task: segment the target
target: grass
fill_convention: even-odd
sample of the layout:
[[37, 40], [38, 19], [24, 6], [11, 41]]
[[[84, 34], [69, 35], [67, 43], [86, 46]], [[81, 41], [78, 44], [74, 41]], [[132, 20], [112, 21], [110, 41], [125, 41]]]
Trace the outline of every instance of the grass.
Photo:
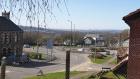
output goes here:
[[108, 64], [110, 64], [114, 65], [117, 64], [117, 59], [114, 59], [113, 61]]
[[[49, 73], [42, 76], [37, 76], [27, 77], [23, 79], [65, 79], [65, 72], [56, 72], [54, 73]], [[73, 71], [69, 74], [72, 76], [78, 75], [79, 74], [84, 72]]]
[[94, 61], [94, 57], [89, 56], [91, 57], [89, 57], [93, 63], [100, 64], [102, 64], [106, 62], [113, 57], [109, 55], [105, 56], [107, 57], [100, 58], [96, 58]]

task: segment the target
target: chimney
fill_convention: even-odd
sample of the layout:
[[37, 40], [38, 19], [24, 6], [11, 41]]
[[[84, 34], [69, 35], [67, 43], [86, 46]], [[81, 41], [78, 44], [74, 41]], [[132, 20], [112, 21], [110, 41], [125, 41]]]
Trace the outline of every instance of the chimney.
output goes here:
[[2, 11], [2, 16], [7, 17], [5, 18], [10, 19], [10, 12], [8, 12], [4, 11], [3, 13]]

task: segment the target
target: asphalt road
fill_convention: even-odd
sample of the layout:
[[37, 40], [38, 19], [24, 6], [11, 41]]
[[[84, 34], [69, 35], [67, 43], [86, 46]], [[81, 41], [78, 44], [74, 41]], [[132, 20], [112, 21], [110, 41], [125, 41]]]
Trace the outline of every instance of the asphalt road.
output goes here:
[[[7, 66], [6, 75], [6, 79], [22, 79], [24, 77], [28, 76], [37, 75], [40, 70], [41, 70], [45, 73], [55, 72], [57, 71], [61, 71], [65, 70], [65, 59], [66, 55], [65, 51], [61, 48], [59, 47], [55, 47], [53, 50], [53, 56], [54, 54], [57, 58], [57, 60], [51, 62], [41, 61], [34, 61], [30, 62], [30, 63], [15, 67], [16, 66]], [[87, 62], [87, 58], [88, 54], [72, 53], [71, 54], [71, 68], [79, 65], [83, 63]], [[39, 50], [39, 52], [44, 53], [46, 53], [46, 49], [45, 47], [41, 47]], [[27, 48], [23, 50], [30, 51], [36, 51], [36, 48], [34, 48], [34, 50], [31, 48]]]

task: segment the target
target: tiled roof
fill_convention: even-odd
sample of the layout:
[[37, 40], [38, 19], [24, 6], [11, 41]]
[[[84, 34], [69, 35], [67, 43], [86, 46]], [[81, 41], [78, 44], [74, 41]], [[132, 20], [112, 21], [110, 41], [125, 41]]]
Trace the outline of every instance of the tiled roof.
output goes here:
[[14, 23], [9, 19], [5, 18], [7, 17], [0, 16], [0, 31], [19, 31], [23, 32], [24, 31], [20, 28]]

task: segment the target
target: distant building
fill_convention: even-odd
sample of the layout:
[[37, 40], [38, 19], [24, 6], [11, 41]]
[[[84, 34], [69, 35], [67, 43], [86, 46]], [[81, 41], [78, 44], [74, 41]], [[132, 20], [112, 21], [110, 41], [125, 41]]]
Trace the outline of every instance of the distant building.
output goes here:
[[23, 44], [23, 30], [21, 29], [14, 23], [9, 19], [10, 17], [10, 12], [6, 12], [6, 11], [2, 13], [2, 16], [0, 16], [0, 58], [2, 58], [4, 56], [8, 58], [8, 57], [15, 56], [15, 59], [18, 61], [20, 58], [22, 54]]
[[129, 52], [129, 39], [127, 37], [127, 39], [123, 41], [121, 46], [118, 48], [117, 53], [118, 51], [117, 56], [117, 61], [120, 62], [121, 61], [128, 56]]
[[92, 45], [101, 46], [105, 46], [105, 41], [104, 43], [103, 35], [95, 34], [88, 34], [84, 36], [83, 40], [85, 45]]
[[130, 48], [129, 47], [129, 39], [128, 39], [124, 40], [124, 41], [122, 45], [124, 47]]

